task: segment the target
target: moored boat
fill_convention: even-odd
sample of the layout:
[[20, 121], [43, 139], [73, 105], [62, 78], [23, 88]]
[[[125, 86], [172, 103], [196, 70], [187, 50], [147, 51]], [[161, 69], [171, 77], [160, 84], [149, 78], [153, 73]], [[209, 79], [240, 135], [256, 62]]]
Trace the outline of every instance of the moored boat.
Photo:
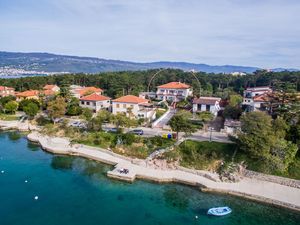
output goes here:
[[226, 206], [224, 207], [222, 207], [210, 208], [207, 213], [209, 215], [220, 216], [224, 216], [230, 214], [232, 212], [231, 208], [230, 208]]

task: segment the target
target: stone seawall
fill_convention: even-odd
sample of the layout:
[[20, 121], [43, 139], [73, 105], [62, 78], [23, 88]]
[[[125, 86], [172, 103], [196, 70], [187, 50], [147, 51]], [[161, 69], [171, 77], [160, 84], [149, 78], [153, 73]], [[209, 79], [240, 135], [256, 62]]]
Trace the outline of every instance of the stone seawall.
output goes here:
[[264, 174], [257, 172], [249, 170], [243, 170], [243, 175], [246, 177], [255, 179], [259, 180], [266, 181], [283, 185], [300, 189], [300, 180], [298, 180], [287, 178], [276, 176]]

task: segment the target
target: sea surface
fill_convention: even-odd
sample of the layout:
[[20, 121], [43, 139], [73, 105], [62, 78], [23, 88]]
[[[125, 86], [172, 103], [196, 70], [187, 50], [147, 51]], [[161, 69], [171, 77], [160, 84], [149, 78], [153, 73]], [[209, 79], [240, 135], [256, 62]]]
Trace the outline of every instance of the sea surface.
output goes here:
[[[0, 225], [121, 225], [125, 224], [138, 225], [186, 225], [193, 224], [210, 225], [214, 224], [231, 225], [300, 225], [300, 213], [255, 202], [232, 196], [204, 193], [194, 188], [186, 186], [173, 184], [158, 184], [142, 181], [137, 181], [132, 184], [109, 179], [106, 177], [106, 173], [111, 167], [97, 162], [76, 157], [52, 155], [43, 151], [38, 145], [28, 142], [25, 137], [16, 132], [0, 133]], [[218, 218], [205, 215], [209, 207], [229, 205], [233, 210], [232, 214]], [[37, 201], [33, 198], [37, 196]]]

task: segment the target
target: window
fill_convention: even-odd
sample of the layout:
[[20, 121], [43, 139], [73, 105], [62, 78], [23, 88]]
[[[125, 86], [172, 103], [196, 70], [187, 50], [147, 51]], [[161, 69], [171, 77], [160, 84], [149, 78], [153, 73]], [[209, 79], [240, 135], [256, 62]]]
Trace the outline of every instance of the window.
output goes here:
[[86, 105], [90, 105], [90, 102], [86, 102]]
[[130, 105], [131, 108], [134, 108], [134, 105]]
[[126, 108], [126, 104], [123, 104], [123, 108]]
[[81, 104], [84, 105], [84, 101], [81, 101]]
[[206, 105], [206, 111], [210, 111], [210, 105]]
[[121, 106], [118, 104], [116, 104], [116, 108], [119, 108]]
[[93, 105], [96, 106], [96, 102], [93, 102]]

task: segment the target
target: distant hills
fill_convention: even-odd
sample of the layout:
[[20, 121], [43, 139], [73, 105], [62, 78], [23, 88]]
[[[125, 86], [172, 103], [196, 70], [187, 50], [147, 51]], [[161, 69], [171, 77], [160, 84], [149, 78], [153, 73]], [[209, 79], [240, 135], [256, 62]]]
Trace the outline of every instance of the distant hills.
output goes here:
[[[29, 73], [39, 73], [52, 74], [53, 72], [88, 73], [94, 73], [112, 71], [124, 71], [133, 70], [131, 71], [162, 68], [172, 68], [184, 70], [192, 70], [210, 73], [228, 73], [237, 72], [252, 73], [258, 69], [257, 67], [237, 66], [230, 65], [214, 66], [203, 64], [198, 64], [183, 62], [170, 62], [166, 61], [145, 63], [140, 63], [116, 60], [110, 60], [92, 57], [84, 57], [61, 55], [46, 53], [24, 53], [6, 52], [0, 51], [0, 71], [2, 68], [2, 73], [16, 73], [26, 71]], [[279, 71], [286, 70], [281, 68], [275, 70]]]

